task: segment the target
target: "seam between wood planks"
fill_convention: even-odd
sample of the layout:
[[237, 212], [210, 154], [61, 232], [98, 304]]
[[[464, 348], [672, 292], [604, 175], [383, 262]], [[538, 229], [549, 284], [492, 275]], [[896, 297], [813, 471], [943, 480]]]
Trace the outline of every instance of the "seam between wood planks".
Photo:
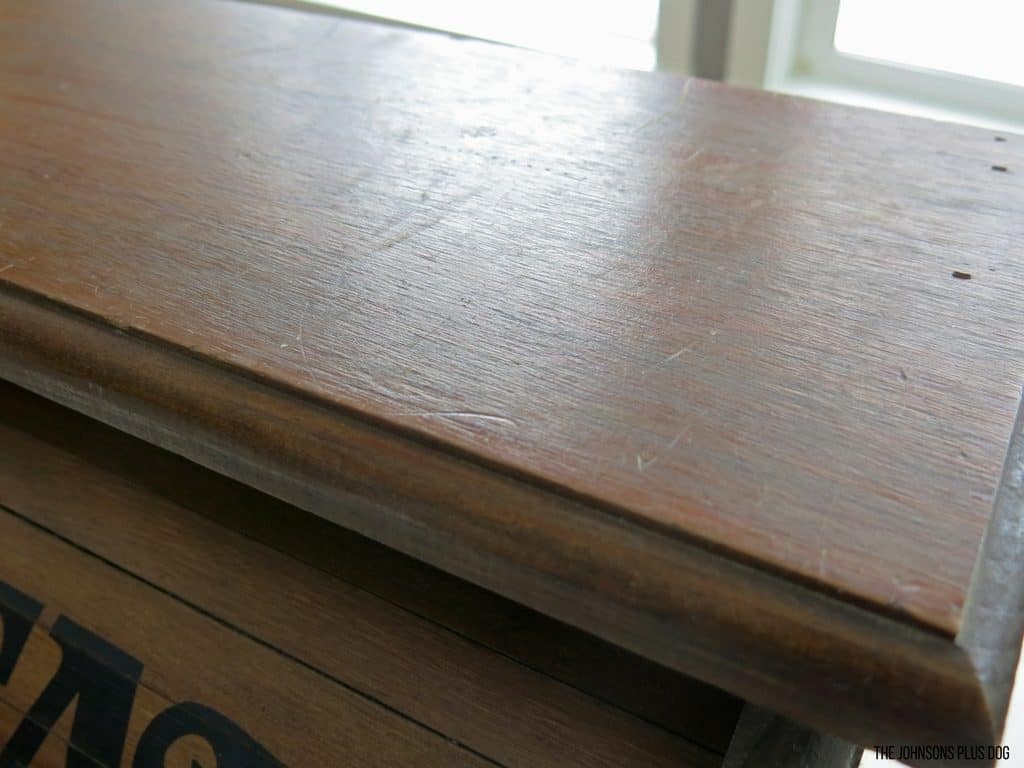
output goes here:
[[[98, 561], [135, 581], [148, 587], [230, 631], [273, 652], [289, 662], [299, 666], [400, 718], [433, 734], [498, 768], [507, 768], [504, 764], [425, 723], [420, 721], [397, 708], [292, 654], [172, 591], [135, 573], [112, 560], [97, 553], [26, 515], [0, 503], [0, 510], [35, 529], [52, 537], [93, 559]], [[150, 688], [165, 699], [172, 700], [160, 691]]]

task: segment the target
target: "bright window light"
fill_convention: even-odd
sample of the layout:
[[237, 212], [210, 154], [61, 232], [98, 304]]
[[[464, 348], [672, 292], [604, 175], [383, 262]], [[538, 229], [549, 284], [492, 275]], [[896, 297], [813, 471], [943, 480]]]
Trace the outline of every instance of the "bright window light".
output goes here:
[[1021, 42], [1021, 33], [1024, 29], [1024, 2], [1019, 0], [861, 0], [841, 0], [834, 38], [835, 48], [842, 53], [900, 64], [1024, 86], [1024, 49]]
[[658, 13], [658, 0], [515, 0], [430, 0], [314, 0], [320, 3], [378, 17], [397, 20], [412, 24], [553, 53], [598, 64], [644, 70], [653, 69], [655, 64], [654, 40]]

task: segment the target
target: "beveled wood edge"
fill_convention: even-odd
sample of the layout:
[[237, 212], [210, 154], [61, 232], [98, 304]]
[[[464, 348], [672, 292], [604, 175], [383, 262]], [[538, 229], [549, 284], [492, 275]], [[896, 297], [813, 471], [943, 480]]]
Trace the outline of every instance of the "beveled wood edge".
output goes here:
[[860, 744], [954, 742], [986, 746], [994, 743], [1003, 724], [971, 656], [950, 639], [816, 591], [779, 576], [639, 526], [595, 508], [262, 383], [243, 377], [158, 341], [144, 339], [8, 285], [0, 286], [0, 377], [438, 567], [771, 710]]
[[993, 744], [998, 744], [1002, 733], [1020, 655], [1024, 623], [1024, 400], [1021, 401], [1015, 420], [992, 515], [978, 554], [964, 611], [961, 628], [956, 641], [966, 652], [976, 671], [989, 708], [989, 719], [995, 726]]
[[744, 708], [721, 768], [857, 768], [863, 751], [860, 747], [832, 736], [815, 731], [781, 716], [747, 703]]

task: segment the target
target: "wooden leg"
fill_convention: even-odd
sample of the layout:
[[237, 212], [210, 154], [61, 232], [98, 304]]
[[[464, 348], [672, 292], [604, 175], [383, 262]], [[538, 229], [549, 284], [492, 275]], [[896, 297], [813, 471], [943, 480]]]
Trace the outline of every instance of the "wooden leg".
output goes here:
[[744, 709], [731, 742], [722, 768], [833, 768], [856, 768], [861, 758], [862, 748], [825, 734], [819, 733], [785, 718], [747, 703]]

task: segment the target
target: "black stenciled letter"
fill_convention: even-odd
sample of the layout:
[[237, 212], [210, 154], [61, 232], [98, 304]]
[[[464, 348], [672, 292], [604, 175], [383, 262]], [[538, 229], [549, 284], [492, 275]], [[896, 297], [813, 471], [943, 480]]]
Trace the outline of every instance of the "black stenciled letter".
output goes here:
[[77, 695], [78, 700], [70, 736], [70, 746], [66, 765], [70, 768], [92, 768], [96, 766], [116, 766], [120, 764], [136, 689], [143, 667], [139, 661], [65, 617], [60, 616], [49, 633], [61, 647], [62, 657], [58, 670], [17, 728], [0, 756], [0, 766], [29, 765], [50, 730]]
[[33, 626], [43, 608], [42, 604], [0, 580], [0, 620], [3, 628], [2, 641], [0, 648], [0, 685], [6, 685], [9, 681], [14, 668], [29, 637]]
[[216, 755], [217, 768], [284, 768], [282, 764], [235, 723], [211, 708], [194, 702], [183, 702], [168, 708], [151, 721], [140, 739], [133, 763], [133, 768], [164, 768], [167, 751], [179, 739], [188, 735], [195, 735], [207, 740]]

